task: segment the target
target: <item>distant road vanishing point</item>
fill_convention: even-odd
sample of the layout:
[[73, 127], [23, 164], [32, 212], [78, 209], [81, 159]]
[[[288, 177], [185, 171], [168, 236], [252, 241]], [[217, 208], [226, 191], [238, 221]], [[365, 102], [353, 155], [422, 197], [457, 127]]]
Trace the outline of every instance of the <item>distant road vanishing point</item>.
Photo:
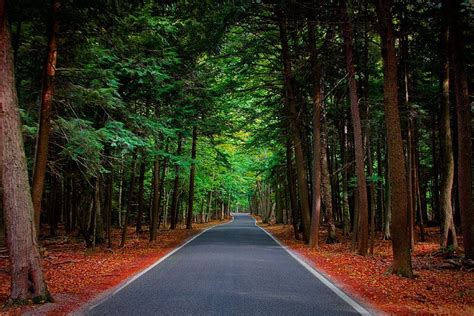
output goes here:
[[179, 249], [170, 256], [124, 286], [118, 289], [115, 293], [83, 311], [87, 315], [339, 315], [370, 314], [365, 308], [337, 288], [304, 263], [289, 253], [263, 230], [255, 225], [255, 220], [247, 214], [235, 214], [232, 222], [209, 229]]

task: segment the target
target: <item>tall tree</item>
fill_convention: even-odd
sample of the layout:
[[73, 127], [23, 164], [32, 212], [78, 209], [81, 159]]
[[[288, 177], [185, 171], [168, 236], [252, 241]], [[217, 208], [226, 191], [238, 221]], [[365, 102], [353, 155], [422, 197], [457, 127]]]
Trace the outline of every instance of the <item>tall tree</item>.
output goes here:
[[316, 22], [313, 15], [308, 20], [308, 38], [311, 66], [311, 74], [313, 86], [313, 140], [313, 173], [312, 178], [313, 182], [312, 189], [312, 205], [311, 232], [309, 242], [310, 247], [318, 249], [321, 206], [321, 130], [321, 119], [322, 101], [321, 72], [317, 57], [316, 37], [315, 26]]
[[281, 57], [284, 68], [284, 77], [285, 97], [288, 109], [290, 125], [291, 137], [294, 145], [296, 166], [298, 189], [299, 193], [303, 228], [303, 239], [307, 242], [309, 241], [311, 218], [309, 203], [309, 198], [307, 174], [305, 163], [305, 155], [303, 147], [304, 140], [301, 134], [299, 119], [299, 115], [296, 103], [296, 98], [294, 88], [294, 81], [290, 54], [289, 50], [287, 26], [288, 20], [283, 10], [278, 9], [277, 14], [281, 47]]
[[124, 247], [125, 246], [130, 218], [133, 208], [133, 203], [135, 184], [136, 180], [137, 158], [137, 149], [134, 149], [131, 165], [130, 178], [130, 184], [128, 194], [128, 199], [127, 208], [125, 212], [124, 217], [122, 231], [122, 236], [121, 240], [120, 247]]
[[189, 188], [188, 197], [188, 206], [186, 222], [186, 229], [191, 229], [192, 227], [193, 206], [194, 200], [194, 196], [195, 174], [196, 168], [195, 161], [196, 157], [197, 137], [197, 127], [195, 124], [192, 131], [192, 139], [191, 158], [192, 160], [190, 170]]
[[454, 74], [454, 80], [456, 103], [457, 122], [458, 150], [458, 177], [459, 205], [463, 235], [463, 241], [465, 258], [474, 260], [474, 218], [472, 186], [472, 116], [469, 99], [469, 88], [463, 53], [464, 53], [464, 38], [460, 21], [462, 21], [460, 14], [462, 1], [458, 0], [450, 1], [451, 9], [450, 11], [452, 24], [451, 28], [452, 32], [451, 41], [451, 52]]
[[[153, 195], [151, 215], [150, 236], [150, 241], [156, 241], [158, 225], [160, 205], [161, 188], [160, 175], [160, 157], [157, 155], [154, 162], [153, 169], [153, 184], [152, 182]], [[160, 149], [160, 145], [158, 142], [157, 149], [158, 150]]]
[[41, 95], [41, 105], [39, 127], [37, 138], [35, 161], [32, 186], [32, 195], [34, 210], [34, 221], [37, 234], [40, 234], [40, 220], [41, 208], [47, 164], [50, 132], [51, 126], [51, 117], [53, 101], [53, 83], [56, 72], [57, 51], [58, 45], [59, 20], [60, 0], [52, 0], [51, 5], [51, 25], [47, 36], [49, 36], [47, 58], [44, 67], [43, 83]]
[[450, 121], [450, 86], [449, 82], [450, 78], [449, 51], [449, 39], [450, 35], [449, 22], [449, 0], [442, 0], [442, 15], [441, 50], [442, 54], [441, 80], [441, 109], [440, 144], [440, 148], [442, 156], [440, 191], [440, 206], [443, 217], [441, 240], [440, 241], [441, 247], [446, 247], [450, 245], [457, 247], [456, 232], [453, 219], [452, 200], [452, 191], [454, 175], [454, 163], [451, 132]]
[[391, 201], [392, 226], [391, 231], [393, 256], [392, 273], [408, 277], [413, 277], [412, 266], [410, 234], [407, 194], [407, 184], [405, 162], [398, 104], [397, 61], [393, 23], [393, 19], [391, 11], [392, 7], [392, 0], [376, 0], [376, 10], [377, 14], [382, 47], [382, 56], [384, 64], [384, 106], [386, 130], [388, 150], [388, 161]]
[[353, 59], [353, 36], [352, 25], [350, 21], [345, 0], [340, 1], [342, 20], [342, 30], [344, 41], [344, 48], [346, 63], [346, 67], [348, 75], [348, 81], [354, 137], [354, 143], [357, 181], [358, 215], [358, 223], [355, 223], [358, 230], [358, 254], [365, 256], [368, 251], [368, 206], [366, 180], [364, 162], [364, 147], [362, 137], [362, 131], [359, 106], [359, 99], [358, 95], [355, 69]]
[[10, 303], [23, 303], [30, 299], [39, 302], [51, 299], [42, 272], [33, 217], [34, 212], [28, 179], [28, 173], [23, 141], [19, 111], [19, 107], [16, 90], [11, 39], [6, 10], [6, 0], [0, 0], [0, 69], [2, 69], [2, 80], [0, 80], [0, 172], [3, 191], [3, 206], [6, 225], [7, 243], [10, 255], [11, 273], [11, 286]]
[[[177, 223], [178, 214], [179, 198], [179, 181], [180, 167], [179, 162], [175, 162], [175, 175], [173, 187], [172, 201], [171, 206], [170, 212], [171, 220], [170, 225], [170, 229], [176, 229]], [[182, 148], [182, 138], [179, 134], [178, 137], [178, 143], [177, 148], [176, 155], [178, 158], [181, 154]]]

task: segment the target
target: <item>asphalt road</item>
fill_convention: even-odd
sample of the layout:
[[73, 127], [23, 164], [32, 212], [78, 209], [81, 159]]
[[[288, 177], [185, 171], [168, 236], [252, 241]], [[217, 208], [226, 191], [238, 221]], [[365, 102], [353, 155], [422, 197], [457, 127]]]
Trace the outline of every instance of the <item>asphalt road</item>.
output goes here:
[[293, 315], [341, 315], [358, 314], [366, 312], [361, 306], [337, 290], [332, 290], [278, 244], [260, 228], [255, 226], [255, 221], [251, 216], [236, 214], [232, 223], [215, 227], [205, 232], [163, 261], [111, 296], [86, 311], [86, 315]]

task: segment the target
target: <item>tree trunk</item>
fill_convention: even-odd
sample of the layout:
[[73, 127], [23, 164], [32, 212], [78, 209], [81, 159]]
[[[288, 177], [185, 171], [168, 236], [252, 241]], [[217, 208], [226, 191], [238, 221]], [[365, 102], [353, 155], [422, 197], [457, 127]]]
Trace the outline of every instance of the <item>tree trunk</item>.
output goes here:
[[309, 239], [309, 247], [317, 249], [319, 244], [319, 234], [321, 205], [321, 164], [322, 160], [321, 155], [321, 119], [322, 101], [321, 70], [318, 64], [316, 42], [315, 25], [316, 23], [313, 18], [308, 19], [308, 39], [310, 55], [313, 89], [313, 123], [313, 166], [312, 205], [311, 227]]
[[449, 39], [450, 35], [449, 22], [449, 0], [442, 0], [443, 27], [441, 37], [442, 62], [441, 77], [441, 108], [440, 149], [442, 157], [440, 189], [440, 206], [443, 217], [443, 223], [441, 226], [442, 230], [440, 243], [441, 247], [446, 247], [450, 245], [457, 247], [456, 233], [453, 219], [452, 200], [452, 191], [454, 175], [454, 163], [451, 132], [450, 121], [450, 93], [449, 78], [450, 74], [449, 67]]
[[[152, 214], [151, 219], [150, 236], [149, 241], [156, 241], [158, 225], [159, 214], [160, 204], [161, 189], [160, 184], [160, 156], [157, 155], [155, 158], [153, 173], [153, 186], [152, 184], [153, 191]], [[158, 142], [157, 149], [158, 150], [161, 148]]]
[[133, 209], [133, 203], [134, 191], [136, 176], [137, 154], [137, 149], [135, 149], [133, 154], [132, 161], [130, 180], [130, 185], [128, 194], [128, 202], [126, 211], [124, 215], [124, 218], [122, 230], [122, 235], [120, 247], [124, 247], [125, 245], [129, 220], [131, 213]]
[[[440, 199], [439, 195], [438, 174], [439, 176], [438, 157], [437, 146], [436, 128], [433, 128], [432, 129], [431, 137], [432, 141], [431, 146], [431, 150], [433, 165], [432, 171], [433, 175], [432, 196], [431, 202], [432, 206], [432, 220], [437, 223], [440, 223], [440, 213], [439, 206], [440, 204], [439, 199]], [[431, 114], [431, 126], [439, 126], [439, 125], [436, 119], [437, 110], [434, 105]]]
[[378, 228], [383, 231], [383, 224], [384, 220], [383, 217], [385, 213], [384, 202], [384, 189], [383, 182], [381, 179], [384, 173], [383, 168], [381, 141], [379, 137], [377, 140], [377, 155], [376, 153], [377, 161], [377, 173], [380, 180], [378, 181], [377, 186], [377, 190], [376, 194], [377, 198], [377, 218]]
[[51, 126], [51, 114], [53, 99], [53, 83], [56, 71], [57, 51], [57, 43], [58, 45], [57, 35], [59, 31], [59, 21], [58, 16], [60, 8], [60, 4], [59, 0], [53, 0], [51, 9], [52, 15], [51, 27], [49, 31], [49, 35], [47, 59], [44, 68], [44, 73], [42, 90], [41, 95], [41, 107], [35, 157], [35, 162], [33, 174], [32, 189], [32, 197], [34, 209], [34, 221], [36, 229], [36, 233], [39, 234], [41, 207], [42, 198], [47, 165], [49, 138]]
[[122, 153], [121, 157], [119, 171], [119, 185], [118, 200], [117, 204], [118, 214], [118, 224], [121, 229], [123, 226], [123, 222], [122, 218], [123, 218], [122, 214], [123, 204], [124, 192], [123, 188], [124, 184], [124, 173], [125, 175], [124, 168], [124, 157]]
[[376, 0], [376, 8], [382, 45], [382, 54], [384, 65], [384, 102], [388, 149], [388, 155], [390, 174], [391, 200], [392, 220], [392, 242], [393, 256], [392, 273], [407, 277], [413, 278], [411, 252], [410, 247], [407, 194], [406, 170], [405, 166], [398, 103], [397, 62], [394, 33], [392, 21], [391, 6], [393, 1], [389, 0]]
[[112, 248], [112, 237], [111, 233], [112, 225], [112, 220], [113, 198], [113, 181], [114, 177], [113, 176], [114, 173], [113, 166], [109, 175], [107, 175], [106, 179], [106, 197], [105, 201], [106, 223], [105, 228], [106, 226], [106, 234], [107, 246], [108, 248]]
[[305, 242], [309, 241], [311, 218], [309, 203], [309, 198], [307, 174], [305, 166], [305, 156], [302, 143], [303, 144], [304, 140], [299, 129], [299, 114], [296, 106], [296, 102], [294, 90], [294, 81], [289, 50], [287, 32], [287, 20], [282, 12], [278, 12], [278, 20], [281, 45], [281, 56], [284, 66], [284, 81], [288, 111], [290, 118], [290, 125], [291, 135], [295, 149], [295, 155], [298, 187], [301, 207], [303, 230], [303, 238]]
[[16, 90], [10, 32], [6, 12], [6, 0], [0, 0], [0, 69], [2, 69], [2, 78], [0, 82], [0, 171], [3, 194], [3, 208], [6, 226], [7, 244], [9, 249], [11, 273], [10, 303], [26, 303], [28, 299], [32, 299], [36, 302], [42, 302], [51, 300], [42, 272], [39, 252], [37, 246], [37, 236], [34, 221], [34, 211], [28, 177], [27, 163], [25, 155], [17, 95]]
[[387, 150], [385, 150], [385, 157], [386, 155], [385, 162], [386, 162], [385, 167], [385, 203], [384, 222], [384, 226], [383, 230], [384, 240], [390, 240], [391, 238], [391, 231], [390, 229], [392, 216], [391, 191], [390, 170]]
[[[372, 256], [374, 252], [375, 234], [375, 217], [377, 200], [376, 193], [375, 182], [371, 178], [370, 185], [370, 253]], [[373, 177], [373, 170], [372, 153], [370, 143], [370, 136], [366, 134], [368, 143], [367, 144], [367, 149], [368, 171], [369, 177]]]
[[359, 221], [354, 225], [358, 225], [358, 254], [363, 256], [367, 255], [368, 247], [368, 207], [367, 194], [366, 179], [364, 167], [364, 149], [362, 137], [362, 131], [359, 108], [359, 99], [357, 90], [356, 75], [353, 60], [353, 35], [352, 26], [348, 15], [345, 1], [341, 0], [342, 30], [344, 41], [344, 48], [346, 60], [346, 66], [348, 74], [348, 81], [354, 137], [357, 184], [358, 196], [358, 207]]
[[332, 193], [330, 177], [328, 165], [328, 155], [327, 151], [328, 145], [328, 138], [325, 119], [324, 118], [322, 124], [321, 143], [321, 176], [322, 196], [322, 200], [324, 207], [325, 215], [325, 219], [327, 227], [328, 235], [325, 243], [333, 243], [337, 242], [336, 235], [336, 231], [335, 227], [333, 214]]
[[451, 52], [454, 74], [454, 78], [456, 102], [457, 122], [458, 150], [458, 177], [459, 205], [463, 237], [463, 244], [466, 259], [474, 259], [474, 215], [472, 193], [472, 141], [471, 112], [469, 98], [468, 83], [465, 64], [463, 58], [464, 47], [462, 30], [461, 25], [457, 25], [460, 18], [458, 14], [460, 10], [459, 5], [459, 1], [450, 1], [451, 5], [452, 27]]
[[295, 181], [294, 176], [294, 170], [292, 160], [292, 147], [291, 140], [287, 140], [286, 157], [287, 163], [286, 167], [287, 171], [287, 178], [289, 193], [290, 206], [291, 210], [293, 230], [294, 230], [295, 239], [299, 240], [300, 238], [298, 229], [299, 217], [298, 207], [296, 195]]
[[[173, 191], [171, 207], [171, 220], [170, 229], [176, 229], [177, 223], [178, 212], [179, 184], [179, 176], [180, 168], [179, 163], [175, 162], [175, 176], [173, 188]], [[178, 158], [181, 154], [182, 146], [182, 138], [179, 134], [178, 139], [178, 143], [176, 155]]]
[[194, 194], [195, 171], [196, 169], [195, 161], [196, 157], [197, 135], [197, 127], [196, 124], [193, 128], [192, 137], [192, 139], [191, 159], [192, 159], [190, 170], [189, 190], [188, 197], [188, 206], [186, 222], [186, 229], [191, 229], [192, 227], [192, 216], [193, 212]]
[[140, 168], [139, 181], [138, 203], [138, 209], [136, 221], [136, 233], [140, 233], [142, 229], [143, 212], [144, 206], [144, 184], [146, 168], [146, 159], [142, 153]]
[[345, 118], [344, 120], [343, 133], [343, 139], [341, 149], [343, 152], [343, 163], [344, 167], [343, 176], [343, 217], [343, 236], [349, 236], [350, 232], [350, 220], [351, 222], [350, 213], [349, 201], [348, 190], [348, 154], [347, 150], [348, 144], [347, 137], [348, 139], [348, 129]]

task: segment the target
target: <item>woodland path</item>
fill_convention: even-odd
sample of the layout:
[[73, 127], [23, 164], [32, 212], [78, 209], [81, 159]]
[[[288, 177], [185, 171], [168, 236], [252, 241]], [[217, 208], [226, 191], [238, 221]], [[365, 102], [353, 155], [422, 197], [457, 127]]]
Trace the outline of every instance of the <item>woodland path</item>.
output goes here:
[[111, 296], [91, 307], [85, 313], [89, 315], [334, 315], [367, 314], [367, 310], [338, 290], [331, 290], [326, 281], [322, 281], [293, 257], [264, 231], [255, 225], [255, 220], [248, 215], [235, 214], [233, 222], [215, 227], [203, 233], [166, 259], [143, 274]]

